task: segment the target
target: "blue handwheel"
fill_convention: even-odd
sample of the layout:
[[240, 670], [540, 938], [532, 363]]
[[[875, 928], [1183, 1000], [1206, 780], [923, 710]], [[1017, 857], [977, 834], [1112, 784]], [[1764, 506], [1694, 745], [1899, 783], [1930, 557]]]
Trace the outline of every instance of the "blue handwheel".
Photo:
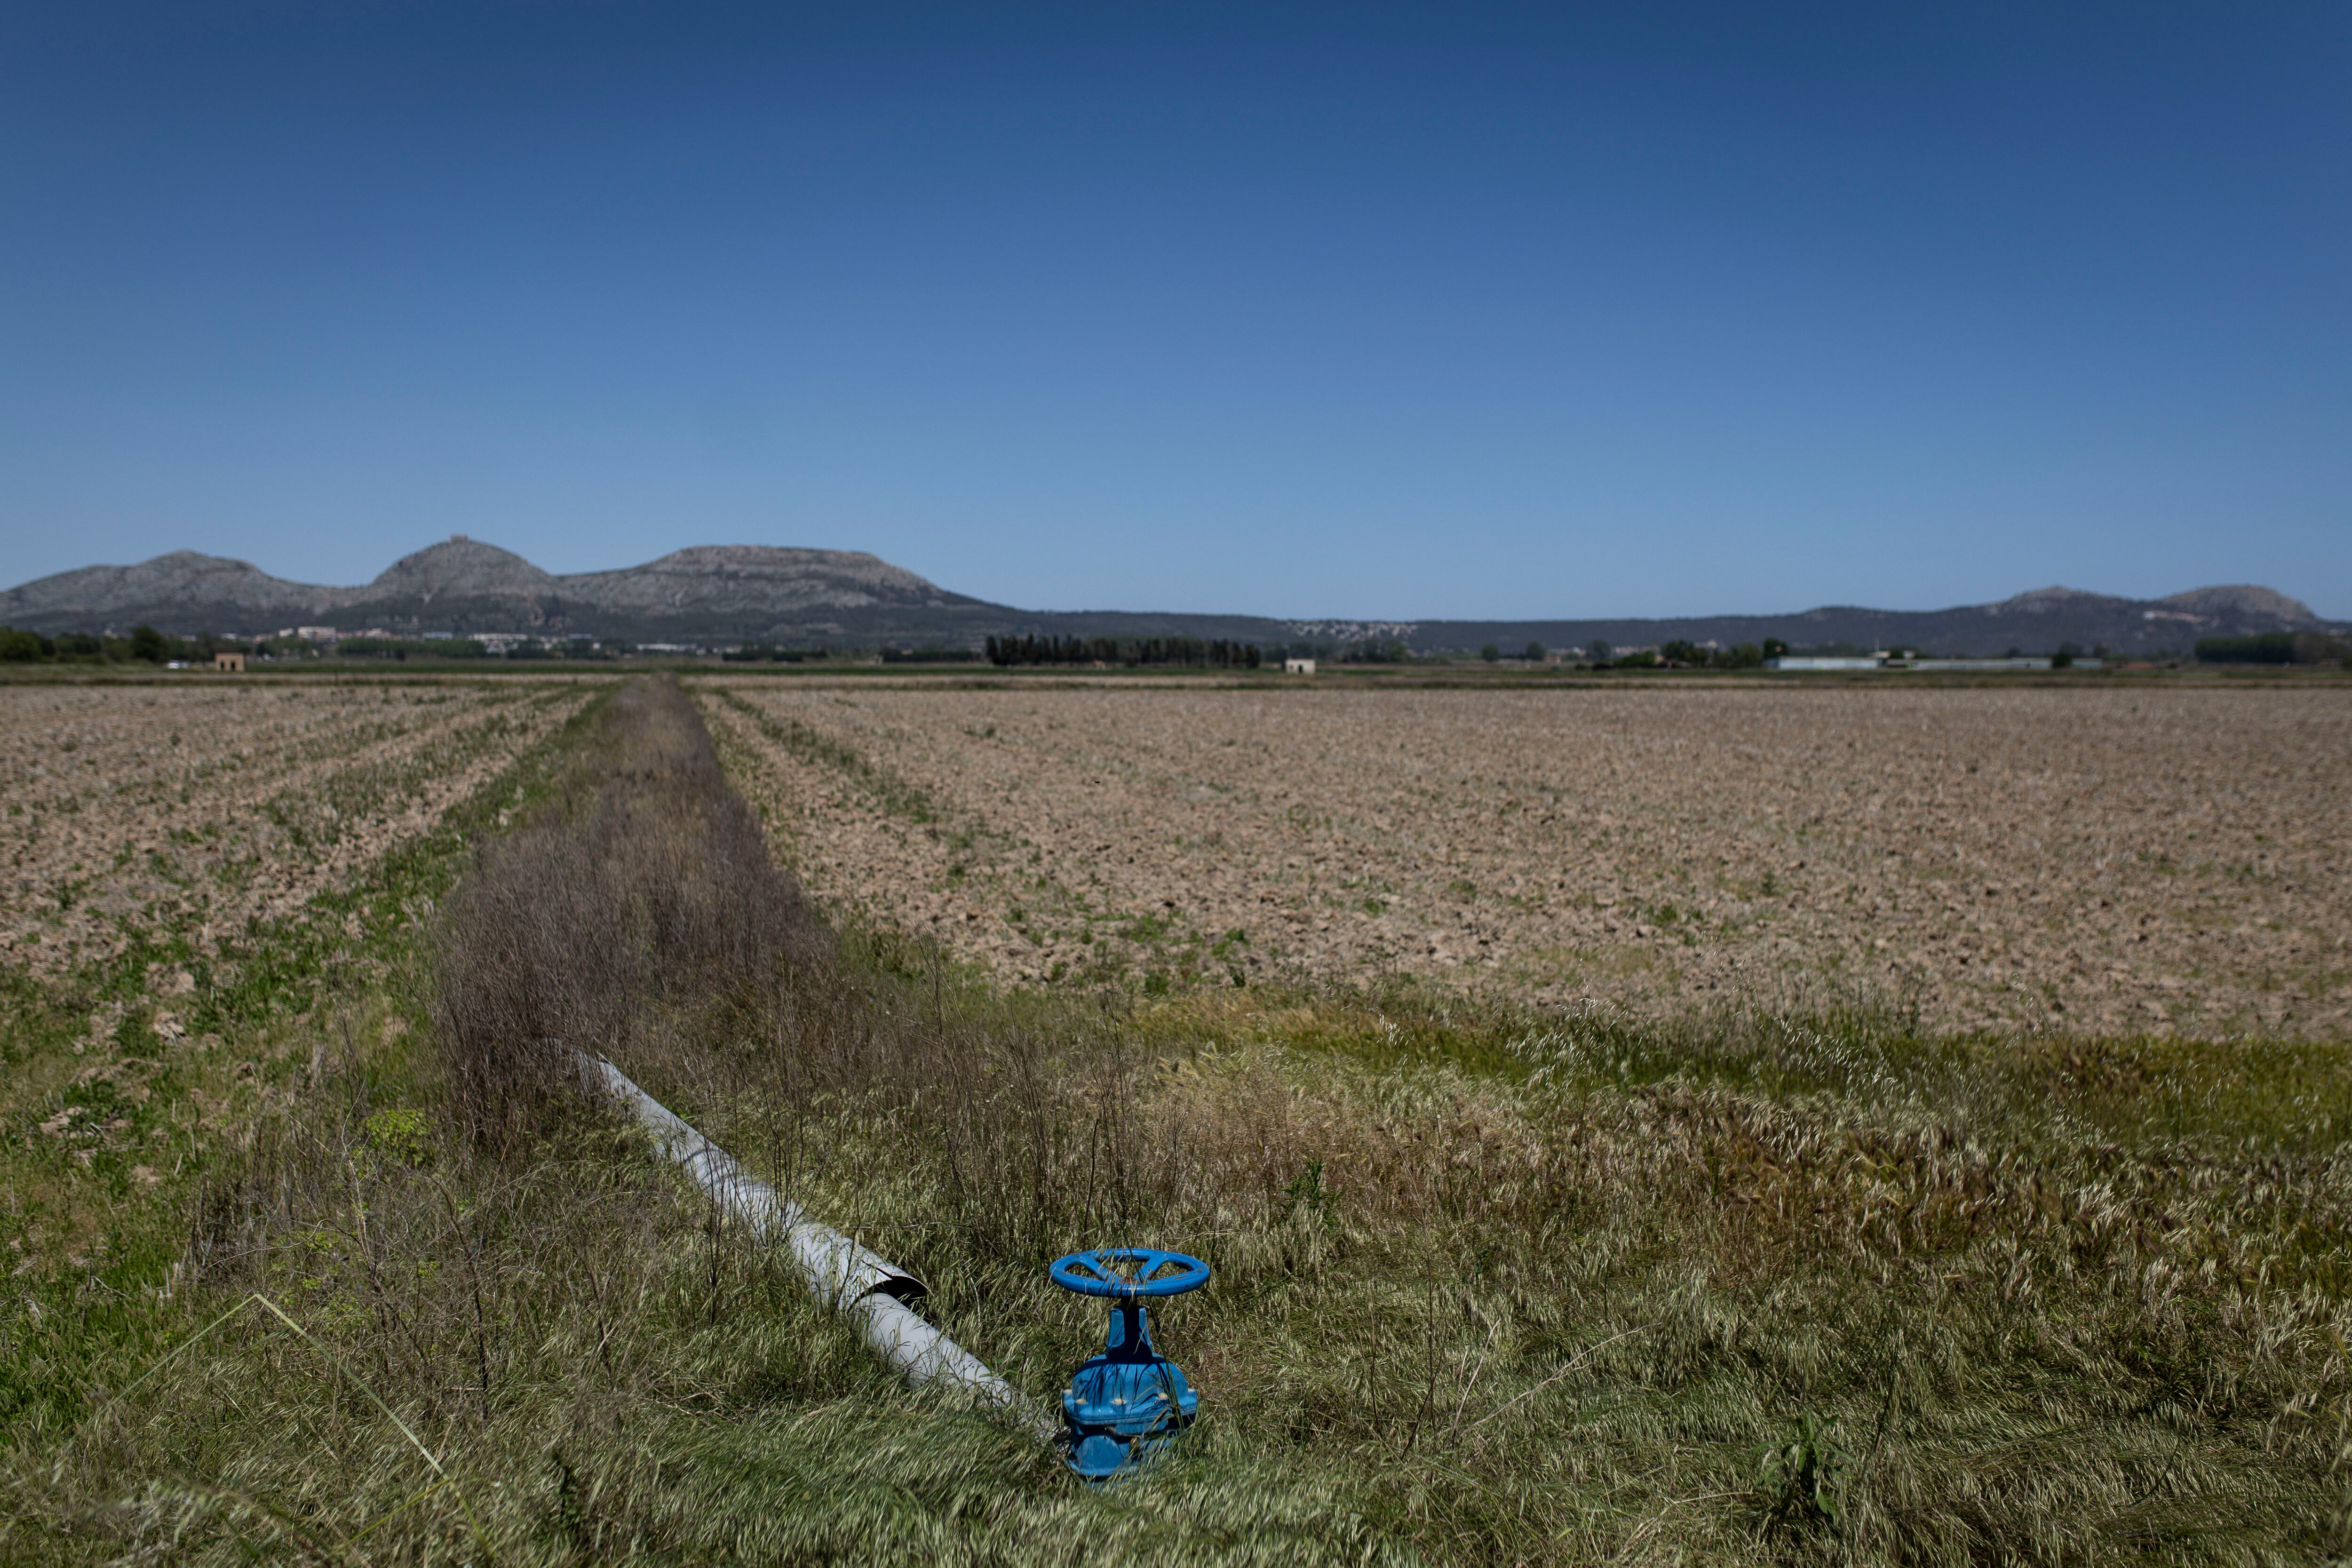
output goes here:
[[[1052, 1264], [1048, 1272], [1055, 1283], [1066, 1289], [1087, 1296], [1119, 1299], [1173, 1296], [1198, 1289], [1209, 1280], [1212, 1271], [1205, 1262], [1186, 1255], [1148, 1248], [1111, 1247], [1066, 1255]], [[1161, 1270], [1172, 1265], [1179, 1272], [1156, 1278]]]

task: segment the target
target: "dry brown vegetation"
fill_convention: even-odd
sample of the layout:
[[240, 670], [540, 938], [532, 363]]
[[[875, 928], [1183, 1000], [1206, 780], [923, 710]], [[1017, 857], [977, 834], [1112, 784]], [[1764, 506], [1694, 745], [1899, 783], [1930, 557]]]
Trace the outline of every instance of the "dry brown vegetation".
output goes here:
[[1865, 1001], [1913, 1009], [1929, 1029], [2026, 1028], [2342, 1039], [2352, 1019], [2352, 690], [1689, 688], [1562, 691], [850, 688], [798, 683], [727, 686], [705, 710], [763, 761], [750, 781], [812, 893], [877, 925], [929, 934], [1006, 978], [1206, 981], [1284, 974], [1357, 984], [1399, 974], [1543, 1005], [1601, 1003], [1658, 1019], [1711, 1003]]
[[[704, 1011], [743, 1005], [775, 985], [803, 987], [829, 957], [830, 942], [794, 884], [772, 864], [757, 818], [725, 783], [707, 732], [672, 687], [635, 683], [618, 693], [600, 717], [599, 745], [576, 763], [543, 816], [497, 841], [448, 903], [437, 957], [436, 1024], [449, 1088], [471, 1138], [497, 1151], [522, 1146], [575, 1099], [573, 1053], [585, 1052], [647, 1068], [649, 1059], [699, 1062], [707, 1054], [680, 1043], [710, 1023]], [[777, 1058], [797, 1061], [814, 1047], [799, 1039]]]

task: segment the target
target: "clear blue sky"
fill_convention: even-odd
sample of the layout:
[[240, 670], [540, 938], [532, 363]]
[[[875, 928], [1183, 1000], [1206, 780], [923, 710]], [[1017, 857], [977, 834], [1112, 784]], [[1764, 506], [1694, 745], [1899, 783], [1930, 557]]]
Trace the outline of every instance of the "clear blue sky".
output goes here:
[[1832, 602], [1933, 608], [2055, 582], [2137, 595], [2256, 580], [2352, 617], [2352, 5], [1603, 6], [1529, 11], [1339, 6], [749, 7], [592, 3], [47, 5], [0, 7], [0, 580], [192, 546], [310, 581], [356, 582], [451, 531], [504, 544], [558, 572], [627, 564], [698, 542], [866, 548], [959, 590], [1020, 605], [1407, 617], [1761, 612]]

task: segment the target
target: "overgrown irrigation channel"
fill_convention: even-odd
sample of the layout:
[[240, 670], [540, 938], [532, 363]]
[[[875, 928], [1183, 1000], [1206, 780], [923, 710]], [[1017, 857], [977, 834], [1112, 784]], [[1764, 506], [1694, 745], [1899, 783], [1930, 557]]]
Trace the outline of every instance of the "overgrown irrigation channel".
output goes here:
[[[1469, 1005], [1428, 992], [1209, 994], [1156, 1001], [991, 988], [888, 935], [833, 930], [782, 871], [686, 695], [649, 680], [605, 700], [559, 777], [479, 854], [435, 929], [430, 1027], [322, 1054], [208, 1187], [192, 1219], [175, 1350], [98, 1388], [71, 1435], [13, 1455], [9, 1554], [70, 1560], [987, 1562], [2315, 1562], [2352, 1549], [2347, 1254], [2352, 1182], [2341, 1148], [2352, 1094], [2340, 1048], [2276, 1044], [1923, 1037], [1900, 1017], [1712, 1013], [1668, 1027]], [[1116, 1487], [1087, 1489], [1030, 1432], [896, 1377], [784, 1254], [737, 1233], [610, 1102], [581, 1092], [577, 1052], [609, 1063], [728, 1149], [761, 1183], [928, 1281], [929, 1320], [1041, 1404], [1101, 1342], [1101, 1312], [1047, 1284], [1046, 1260], [1101, 1242], [1139, 1240], [1210, 1258], [1216, 1281], [1154, 1326], [1201, 1390], [1202, 1420], [1172, 1454]]]

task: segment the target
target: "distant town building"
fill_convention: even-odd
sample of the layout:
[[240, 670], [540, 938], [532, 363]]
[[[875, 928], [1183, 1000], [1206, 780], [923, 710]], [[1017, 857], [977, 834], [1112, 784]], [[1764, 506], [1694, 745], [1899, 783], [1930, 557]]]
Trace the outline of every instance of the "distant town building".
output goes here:
[[1312, 676], [1317, 673], [1317, 661], [1311, 658], [1285, 658], [1284, 673]]
[[323, 626], [297, 626], [294, 634], [308, 641], [331, 643], [339, 640], [340, 633], [336, 627]]
[[213, 657], [212, 667], [215, 671], [242, 673], [246, 670], [247, 655], [244, 652], [221, 650], [215, 653]]

